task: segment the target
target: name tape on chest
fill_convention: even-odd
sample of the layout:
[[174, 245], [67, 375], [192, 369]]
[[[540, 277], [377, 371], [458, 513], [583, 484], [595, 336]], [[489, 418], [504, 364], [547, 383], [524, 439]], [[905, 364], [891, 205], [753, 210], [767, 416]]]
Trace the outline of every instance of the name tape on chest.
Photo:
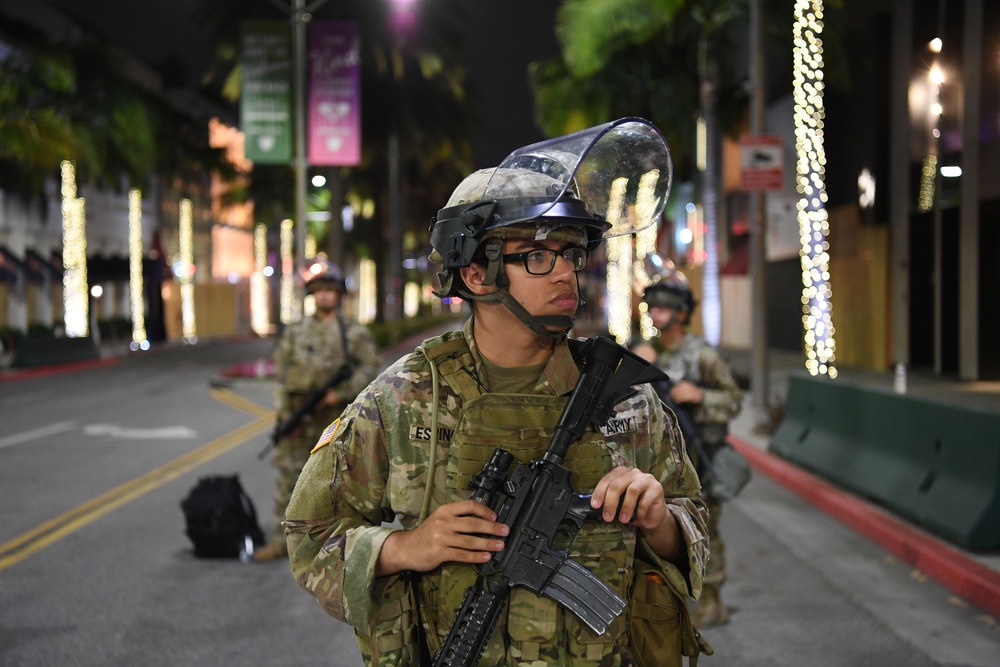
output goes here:
[[[409, 437], [410, 441], [420, 441], [427, 442], [431, 441], [432, 429], [430, 426], [412, 424], [409, 430]], [[442, 442], [450, 442], [454, 434], [454, 429], [450, 428], [438, 427], [437, 439]]]

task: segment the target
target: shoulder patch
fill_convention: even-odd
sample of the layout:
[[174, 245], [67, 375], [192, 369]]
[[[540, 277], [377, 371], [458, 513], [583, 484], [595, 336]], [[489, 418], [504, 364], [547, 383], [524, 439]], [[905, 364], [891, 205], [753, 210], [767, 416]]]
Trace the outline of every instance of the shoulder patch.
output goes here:
[[310, 455], [321, 449], [330, 443], [333, 439], [339, 427], [341, 419], [338, 418], [328, 426], [322, 433], [313, 449], [310, 451]]

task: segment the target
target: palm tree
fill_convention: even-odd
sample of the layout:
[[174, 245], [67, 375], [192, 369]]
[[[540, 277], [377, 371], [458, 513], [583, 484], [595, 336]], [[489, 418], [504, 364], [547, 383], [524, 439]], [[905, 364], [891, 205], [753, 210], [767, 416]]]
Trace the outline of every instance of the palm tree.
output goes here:
[[141, 91], [124, 78], [116, 62], [96, 39], [84, 40], [72, 45], [56, 43], [29, 27], [20, 31], [18, 41], [0, 61], [0, 178], [5, 189], [30, 197], [41, 193], [45, 180], [58, 172], [60, 161], [75, 161], [80, 179], [117, 184], [124, 175], [133, 184], [142, 185], [154, 174], [167, 178], [194, 171], [204, 173], [214, 169], [225, 177], [234, 172], [219, 150], [208, 148], [204, 129], [167, 106], [166, 102]]
[[[602, 116], [597, 123], [616, 115], [645, 115], [663, 128], [676, 158], [681, 158], [681, 173], [691, 168], [693, 116], [704, 126], [705, 160], [700, 169], [706, 252], [702, 299], [706, 338], [717, 345], [719, 341], [719, 308], [717, 226], [719, 123], [716, 110], [720, 94], [720, 72], [728, 63], [718, 57], [733, 40], [723, 29], [745, 13], [747, 0], [565, 0], [557, 13], [557, 35], [562, 46], [562, 59], [570, 78], [559, 80], [558, 64], [538, 64], [532, 71], [539, 117], [544, 128], [586, 117]], [[745, 98], [734, 86], [724, 91], [736, 104], [727, 104], [725, 108], [742, 110]], [[567, 86], [573, 87], [577, 93], [565, 95]], [[637, 58], [644, 66], [636, 69]]]

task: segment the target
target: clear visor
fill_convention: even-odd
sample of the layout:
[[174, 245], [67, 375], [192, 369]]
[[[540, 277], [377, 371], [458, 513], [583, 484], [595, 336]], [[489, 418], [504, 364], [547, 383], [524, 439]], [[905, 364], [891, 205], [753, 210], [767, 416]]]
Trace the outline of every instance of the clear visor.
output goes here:
[[517, 195], [499, 214], [498, 226], [542, 216], [564, 195], [581, 200], [591, 214], [600, 216], [611, 225], [603, 237], [609, 237], [639, 232], [657, 221], [666, 203], [671, 184], [672, 168], [669, 149], [659, 130], [647, 121], [639, 118], [624, 118], [598, 126], [517, 149], [502, 162], [487, 185], [481, 200], [510, 198], [511, 192], [505, 180], [496, 176], [506, 170], [522, 169], [549, 176], [553, 181], [545, 195], [555, 198], [540, 204], [538, 197]]

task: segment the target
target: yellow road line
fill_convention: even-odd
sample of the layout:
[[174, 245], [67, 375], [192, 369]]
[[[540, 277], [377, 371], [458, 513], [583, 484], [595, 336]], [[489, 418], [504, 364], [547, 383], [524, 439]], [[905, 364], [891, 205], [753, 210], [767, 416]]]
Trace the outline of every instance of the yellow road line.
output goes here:
[[214, 388], [210, 390], [210, 395], [215, 399], [230, 406], [256, 416], [268, 416], [273, 415], [273, 410], [259, 405], [241, 396], [230, 390], [225, 389]]
[[242, 444], [273, 426], [273, 413], [269, 411], [252, 422], [137, 478], [123, 484], [67, 512], [52, 519], [0, 546], [0, 572], [138, 497], [186, 473], [204, 463]]

